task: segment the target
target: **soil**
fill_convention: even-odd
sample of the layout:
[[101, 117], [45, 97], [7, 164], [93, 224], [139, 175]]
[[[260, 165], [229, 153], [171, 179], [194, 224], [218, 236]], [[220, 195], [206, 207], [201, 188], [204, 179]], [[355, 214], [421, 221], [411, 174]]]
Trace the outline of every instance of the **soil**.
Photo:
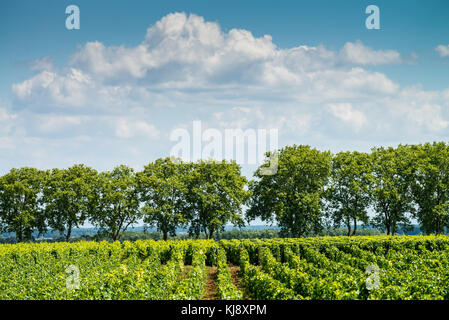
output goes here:
[[238, 275], [240, 271], [240, 267], [239, 266], [235, 266], [231, 264], [228, 264], [229, 268], [230, 268], [232, 281], [235, 286], [243, 293], [243, 300], [250, 300], [250, 298], [246, 292], [243, 288], [240, 283], [240, 279]]
[[206, 267], [207, 269], [207, 275], [205, 289], [205, 296], [202, 298], [205, 300], [216, 300], [217, 298], [217, 289], [216, 280], [217, 268], [215, 267]]

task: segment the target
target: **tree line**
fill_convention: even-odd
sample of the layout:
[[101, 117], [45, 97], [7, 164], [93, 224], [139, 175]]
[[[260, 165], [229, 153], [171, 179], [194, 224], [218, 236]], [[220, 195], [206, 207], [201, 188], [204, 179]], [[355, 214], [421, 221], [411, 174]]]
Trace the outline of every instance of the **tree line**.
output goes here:
[[0, 232], [14, 232], [18, 241], [30, 241], [34, 231], [44, 233], [49, 228], [60, 232], [68, 242], [73, 228], [79, 228], [88, 221], [114, 240], [119, 240], [128, 227], [141, 221], [161, 232], [164, 239], [176, 236], [176, 228], [188, 228], [189, 235], [211, 239], [229, 223], [239, 227], [257, 218], [263, 221], [276, 223], [280, 228], [280, 235], [296, 237], [321, 233], [324, 229], [344, 227], [348, 236], [355, 235], [360, 224], [372, 225], [390, 235], [412, 228], [411, 219], [416, 219], [426, 234], [441, 234], [449, 224], [449, 145], [443, 142], [414, 145], [400, 145], [395, 148], [376, 147], [369, 152], [341, 152], [334, 154], [304, 145], [293, 145], [277, 150], [278, 170], [275, 175], [264, 175], [267, 163], [258, 168], [250, 181], [241, 174], [241, 167], [233, 161], [211, 161], [183, 162], [178, 159], [162, 158], [150, 163], [138, 172], [124, 165], [118, 166], [111, 171], [101, 172], [83, 165], [75, 165], [66, 169], [40, 170], [26, 167], [12, 170], [0, 178]]
[[189, 226], [189, 234], [198, 236], [203, 232], [209, 240], [215, 232], [222, 229], [227, 222], [243, 227], [242, 208], [249, 195], [249, 191], [244, 189], [248, 181], [241, 173], [241, 168], [234, 162], [218, 162], [200, 161], [196, 163], [185, 163], [176, 159], [166, 158], [157, 160], [145, 166], [140, 173], [127, 166], [121, 165], [108, 172], [98, 172], [94, 169], [83, 165], [75, 165], [66, 169], [40, 170], [26, 167], [12, 170], [0, 178], [0, 231], [14, 233], [18, 242], [31, 240], [33, 232], [44, 233], [50, 228], [60, 232], [68, 242], [73, 228], [78, 228], [89, 222], [100, 229], [101, 233], [105, 234], [117, 241], [128, 227], [141, 221], [151, 226], [155, 226], [163, 235], [164, 240], [170, 235], [174, 236], [177, 228]]

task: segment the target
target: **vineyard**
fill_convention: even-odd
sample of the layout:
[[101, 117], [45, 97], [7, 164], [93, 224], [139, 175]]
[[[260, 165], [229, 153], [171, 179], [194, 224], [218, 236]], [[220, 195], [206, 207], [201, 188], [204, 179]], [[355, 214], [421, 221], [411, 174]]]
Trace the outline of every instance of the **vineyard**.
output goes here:
[[282, 300], [401, 299], [449, 299], [449, 238], [444, 236], [409, 236], [397, 237], [382, 236], [378, 237], [324, 237], [293, 239], [251, 240], [223, 240], [218, 242], [211, 240], [115, 242], [37, 243], [29, 244], [0, 245], [0, 299], [6, 300], [25, 299], [121, 299], [172, 300], [229, 299]]

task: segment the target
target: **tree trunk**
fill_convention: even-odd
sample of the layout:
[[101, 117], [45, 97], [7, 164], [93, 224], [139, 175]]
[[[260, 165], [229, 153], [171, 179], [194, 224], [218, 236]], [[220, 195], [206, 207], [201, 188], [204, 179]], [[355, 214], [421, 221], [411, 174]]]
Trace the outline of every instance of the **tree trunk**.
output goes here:
[[17, 229], [16, 231], [15, 229], [16, 238], [17, 242], [22, 242], [23, 240], [22, 229], [23, 228], [19, 225]]
[[441, 219], [437, 218], [437, 222], [436, 235], [440, 235], [441, 233], [441, 225], [440, 220]]
[[28, 242], [32, 240], [32, 230], [26, 228], [24, 232], [24, 234], [23, 239]]
[[168, 232], [167, 231], [163, 231], [163, 240], [166, 241], [167, 241], [168, 237]]
[[66, 243], [67, 241], [68, 243], [71, 236], [72, 228], [73, 227], [69, 226], [67, 232], [66, 237], [65, 241], [66, 239]]
[[356, 235], [357, 227], [357, 219], [355, 218], [353, 219], [354, 223], [354, 227], [352, 235], [355, 236]]

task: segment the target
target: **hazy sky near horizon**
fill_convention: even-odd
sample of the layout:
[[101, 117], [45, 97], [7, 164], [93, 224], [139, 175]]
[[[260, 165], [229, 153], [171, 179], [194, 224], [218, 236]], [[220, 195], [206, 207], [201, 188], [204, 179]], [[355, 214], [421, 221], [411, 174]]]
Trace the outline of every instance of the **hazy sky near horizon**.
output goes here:
[[[279, 129], [279, 147], [291, 144], [308, 144], [323, 150], [354, 150], [367, 151], [374, 146], [447, 140], [449, 129], [449, 1], [365, 1], [361, 0], [339, 1], [203, 1], [36, 1], [8, 1], [0, 3], [0, 173], [5, 173], [13, 167], [30, 166], [46, 169], [84, 163], [100, 170], [108, 170], [119, 164], [127, 164], [138, 169], [156, 158], [168, 156], [176, 142], [170, 141], [169, 136], [177, 127], [192, 131], [192, 122], [200, 119], [204, 128], [224, 129]], [[380, 8], [380, 30], [369, 30], [365, 27], [366, 7], [372, 4]], [[72, 3], [80, 8], [80, 30], [67, 30], [65, 8]], [[249, 176], [256, 166], [244, 166], [244, 173]]]

